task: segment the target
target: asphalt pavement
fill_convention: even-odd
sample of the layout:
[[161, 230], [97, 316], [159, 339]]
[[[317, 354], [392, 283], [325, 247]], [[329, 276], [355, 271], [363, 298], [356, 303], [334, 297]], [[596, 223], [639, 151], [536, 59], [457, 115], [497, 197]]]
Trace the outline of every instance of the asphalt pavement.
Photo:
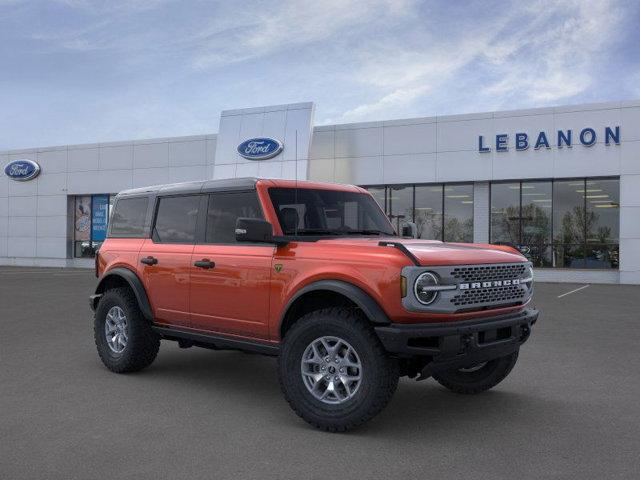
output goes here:
[[348, 434], [330, 434], [313, 429], [291, 412], [278, 387], [275, 359], [236, 352], [219, 352], [195, 348], [180, 350], [175, 343], [164, 342], [153, 366], [139, 373], [126, 375], [111, 374], [100, 362], [93, 343], [92, 318], [87, 299], [97, 282], [90, 271], [0, 267], [0, 478], [12, 479], [245, 479], [455, 479], [638, 479], [640, 470], [640, 286], [591, 285], [564, 296], [583, 284], [537, 284], [534, 303], [542, 314], [511, 375], [493, 390], [473, 397], [452, 394], [431, 380], [420, 382], [404, 379], [389, 406], [375, 420]]

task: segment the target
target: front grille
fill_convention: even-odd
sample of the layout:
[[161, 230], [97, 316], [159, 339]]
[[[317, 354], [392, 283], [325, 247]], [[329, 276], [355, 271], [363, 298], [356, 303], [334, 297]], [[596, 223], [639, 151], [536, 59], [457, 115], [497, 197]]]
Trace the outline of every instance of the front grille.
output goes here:
[[498, 304], [516, 302], [521, 302], [525, 295], [525, 291], [519, 286], [504, 286], [498, 287], [481, 288], [472, 290], [468, 290], [461, 294], [456, 295], [449, 301], [456, 306], [466, 306], [485, 303]]
[[[512, 265], [508, 264], [504, 265], [497, 264], [495, 265], [457, 267], [451, 271], [451, 276], [461, 282], [472, 282], [496, 280], [503, 280], [519, 278], [524, 274], [526, 268], [525, 264]], [[467, 293], [477, 293], [477, 291]], [[496, 289], [490, 289], [493, 291]]]
[[439, 285], [435, 300], [428, 306], [420, 304], [415, 294], [404, 297], [402, 301], [404, 306], [411, 311], [428, 311], [438, 313], [453, 313], [486, 310], [522, 305], [528, 302], [533, 292], [533, 272], [530, 262], [500, 264], [478, 264], [430, 266], [408, 266], [403, 268], [402, 273], [407, 279], [408, 284], [414, 285], [418, 277], [426, 271], [431, 271], [439, 278]]

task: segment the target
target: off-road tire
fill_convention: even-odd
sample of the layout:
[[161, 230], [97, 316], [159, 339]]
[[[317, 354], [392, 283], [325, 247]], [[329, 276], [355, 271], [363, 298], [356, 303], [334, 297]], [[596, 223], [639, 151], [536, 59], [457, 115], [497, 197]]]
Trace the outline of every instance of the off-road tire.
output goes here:
[[[98, 353], [105, 366], [110, 370], [117, 373], [126, 373], [140, 370], [150, 365], [156, 357], [159, 350], [160, 342], [159, 336], [152, 330], [150, 322], [145, 318], [140, 310], [135, 296], [129, 288], [115, 288], [106, 291], [100, 299], [94, 317], [94, 338]], [[113, 306], [119, 306], [124, 312], [127, 318], [128, 332], [127, 344], [122, 352], [116, 353], [108, 346], [105, 334], [105, 325], [106, 315]]]
[[517, 360], [519, 351], [518, 350], [513, 353], [490, 361], [479, 370], [470, 372], [465, 372], [458, 370], [447, 371], [433, 374], [433, 378], [444, 387], [456, 393], [463, 394], [477, 394], [493, 388], [507, 377], [515, 365]]
[[[363, 315], [351, 309], [335, 307], [314, 311], [300, 318], [285, 335], [278, 361], [278, 372], [280, 385], [286, 399], [292, 408], [300, 417], [313, 426], [319, 429], [332, 432], [344, 432], [360, 425], [374, 417], [387, 405], [397, 388], [399, 376], [398, 362], [388, 356], [372, 328]], [[312, 395], [303, 382], [301, 372], [301, 361], [305, 350], [310, 343], [322, 336], [335, 336], [347, 341], [357, 352], [362, 364], [362, 380], [353, 397], [340, 404], [326, 404]]]

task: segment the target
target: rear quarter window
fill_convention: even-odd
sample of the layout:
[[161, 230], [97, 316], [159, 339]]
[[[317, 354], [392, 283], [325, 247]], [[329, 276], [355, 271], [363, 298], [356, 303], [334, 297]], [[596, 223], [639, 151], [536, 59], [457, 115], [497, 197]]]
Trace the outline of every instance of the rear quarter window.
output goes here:
[[111, 237], [144, 237], [144, 229], [149, 201], [148, 197], [137, 197], [135, 198], [125, 198], [117, 200], [112, 214], [109, 235]]

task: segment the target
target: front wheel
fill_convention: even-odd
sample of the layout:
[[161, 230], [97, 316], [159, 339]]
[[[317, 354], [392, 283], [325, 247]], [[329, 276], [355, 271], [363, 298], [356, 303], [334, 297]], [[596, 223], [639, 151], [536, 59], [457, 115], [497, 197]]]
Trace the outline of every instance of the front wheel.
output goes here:
[[349, 430], [371, 419], [387, 405], [397, 387], [399, 376], [397, 362], [389, 358], [369, 324], [362, 316], [347, 308], [329, 308], [309, 313], [296, 322], [284, 338], [278, 364], [280, 384], [285, 397], [295, 412], [307, 422], [319, 429], [335, 432]]
[[99, 356], [106, 367], [113, 372], [122, 373], [138, 371], [150, 365], [156, 357], [160, 344], [159, 336], [152, 330], [151, 325], [142, 315], [133, 292], [126, 288], [116, 288], [106, 291], [100, 300], [95, 313], [94, 324], [94, 337]]
[[492, 388], [498, 384], [507, 377], [515, 365], [518, 357], [518, 350], [514, 353], [486, 362], [466, 368], [446, 371], [433, 374], [433, 378], [439, 383], [453, 392], [463, 394], [475, 394], [483, 392]]

